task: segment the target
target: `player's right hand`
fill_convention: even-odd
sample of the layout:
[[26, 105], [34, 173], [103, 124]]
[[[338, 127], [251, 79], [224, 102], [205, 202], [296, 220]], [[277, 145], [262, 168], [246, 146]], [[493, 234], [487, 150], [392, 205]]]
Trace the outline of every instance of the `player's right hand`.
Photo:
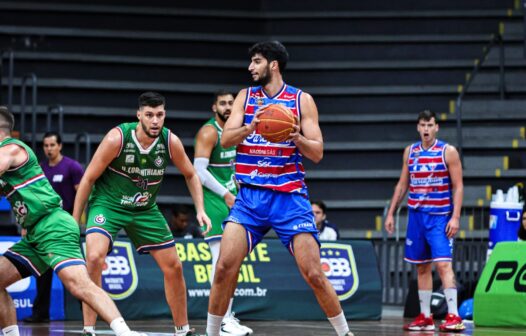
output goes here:
[[394, 217], [391, 215], [387, 215], [384, 223], [385, 229], [389, 234], [392, 234], [394, 231]]
[[257, 125], [260, 121], [259, 116], [263, 113], [266, 106], [265, 107], [258, 109], [258, 110], [255, 114], [250, 124], [247, 125], [247, 127], [251, 134], [255, 129], [256, 129]]
[[196, 214], [196, 218], [199, 224], [199, 225], [202, 229], [203, 235], [206, 235], [211, 229], [211, 221], [209, 217], [203, 212], [199, 212]]
[[224, 195], [224, 199], [226, 203], [226, 204], [230, 209], [234, 205], [236, 197], [229, 191], [226, 191], [228, 192]]

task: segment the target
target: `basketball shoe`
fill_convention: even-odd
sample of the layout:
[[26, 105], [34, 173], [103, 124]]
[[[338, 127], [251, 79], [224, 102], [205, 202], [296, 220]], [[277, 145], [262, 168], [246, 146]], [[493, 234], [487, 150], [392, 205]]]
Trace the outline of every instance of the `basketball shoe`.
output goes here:
[[446, 316], [445, 322], [439, 326], [439, 330], [442, 331], [462, 331], [466, 329], [460, 316], [448, 313]]
[[221, 324], [220, 336], [245, 336], [250, 335], [254, 332], [251, 328], [241, 325], [239, 319], [235, 318], [235, 313], [232, 312], [230, 315], [225, 316]]
[[408, 324], [404, 325], [403, 329], [405, 330], [412, 331], [430, 331], [435, 329], [435, 327], [432, 315], [429, 315], [431, 316], [427, 318], [423, 315], [425, 314], [421, 314], [416, 317], [414, 321]]

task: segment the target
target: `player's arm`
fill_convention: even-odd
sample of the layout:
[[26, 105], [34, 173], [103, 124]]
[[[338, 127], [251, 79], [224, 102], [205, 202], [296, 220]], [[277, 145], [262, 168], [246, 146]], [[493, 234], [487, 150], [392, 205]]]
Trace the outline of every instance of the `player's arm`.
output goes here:
[[403, 162], [402, 169], [398, 183], [396, 184], [387, 215], [384, 224], [386, 231], [391, 235], [394, 231], [394, 214], [396, 210], [404, 198], [407, 192], [409, 184], [409, 179], [408, 158], [409, 154], [410, 146], [405, 148], [403, 156]]
[[449, 239], [452, 237], [458, 232], [460, 224], [460, 220], [464, 189], [463, 184], [463, 179], [462, 166], [459, 154], [455, 147], [448, 145], [446, 149], [445, 157], [449, 172], [453, 196], [453, 212], [451, 218], [446, 227], [446, 233]]
[[22, 164], [27, 161], [28, 155], [25, 149], [15, 144], [10, 144], [0, 148], [0, 176], [4, 174], [8, 169], [22, 165]]
[[300, 97], [300, 103], [301, 117], [300, 126], [294, 126], [294, 130], [288, 138], [294, 142], [302, 154], [313, 162], [318, 163], [323, 157], [323, 139], [321, 130], [319, 126], [318, 117], [318, 111], [314, 100], [310, 94], [303, 92]]
[[204, 125], [199, 131], [196, 137], [195, 151], [194, 156], [194, 167], [196, 170], [202, 184], [204, 186], [219, 196], [224, 198], [226, 203], [230, 207], [234, 206], [235, 196], [224, 186], [215, 179], [213, 175], [209, 172], [207, 168], [209, 164], [210, 157], [214, 147], [216, 146], [218, 132], [212, 125]]
[[76, 161], [73, 162], [75, 163], [71, 166], [71, 170], [70, 172], [72, 177], [73, 183], [74, 190], [77, 191], [80, 184], [80, 182], [84, 173], [84, 171], [80, 163]]
[[114, 128], [106, 135], [98, 147], [81, 180], [78, 187], [74, 203], [73, 216], [78, 223], [80, 223], [80, 219], [86, 205], [90, 193], [95, 182], [102, 174], [109, 165], [119, 154], [122, 141], [122, 136], [120, 131], [116, 128]]
[[183, 144], [177, 136], [172, 133], [171, 132], [169, 142], [170, 150], [172, 154], [172, 161], [177, 168], [183, 175], [189, 191], [192, 197], [196, 210], [196, 218], [200, 226], [205, 226], [206, 228], [204, 231], [205, 235], [211, 228], [211, 222], [204, 210], [203, 193], [200, 179], [190, 160], [186, 154]]
[[244, 120], [245, 112], [244, 107], [247, 94], [247, 89], [242, 89], [237, 95], [234, 101], [231, 114], [227, 121], [226, 121], [221, 139], [221, 145], [225, 148], [238, 145], [240, 143], [249, 135], [254, 132], [256, 125], [259, 121], [257, 117], [258, 113], [254, 117], [251, 123], [247, 125], [244, 124]]

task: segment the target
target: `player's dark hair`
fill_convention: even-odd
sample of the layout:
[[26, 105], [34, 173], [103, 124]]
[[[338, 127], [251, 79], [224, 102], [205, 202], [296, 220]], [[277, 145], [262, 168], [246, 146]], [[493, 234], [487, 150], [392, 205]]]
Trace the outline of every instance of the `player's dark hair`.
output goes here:
[[43, 138], [43, 140], [47, 138], [54, 137], [55, 137], [58, 145], [62, 144], [62, 140], [60, 134], [57, 132], [53, 131], [49, 131], [44, 134], [42, 140]]
[[156, 92], [144, 92], [139, 96], [138, 101], [139, 109], [146, 106], [151, 107], [157, 107], [163, 105], [165, 105], [165, 97], [160, 94]]
[[232, 95], [234, 98], [234, 94], [226, 90], [222, 89], [215, 92], [214, 93], [213, 100], [213, 104], [215, 104], [217, 102], [218, 98], [227, 95]]
[[417, 123], [418, 122], [422, 121], [420, 120], [429, 121], [434, 118], [436, 123], [437, 122], [438, 122], [436, 115], [433, 111], [429, 110], [422, 110], [418, 115]]
[[6, 106], [0, 106], [0, 129], [4, 130], [5, 132], [10, 134], [13, 130], [14, 126], [15, 123], [13, 114], [10, 112]]
[[177, 216], [180, 214], [189, 215], [190, 213], [190, 209], [187, 205], [181, 204], [175, 204], [172, 209], [172, 214], [173, 216]]
[[313, 205], [316, 205], [321, 209], [324, 214], [326, 213], [326, 206], [324, 202], [320, 200], [315, 200], [311, 201], [312, 206]]
[[287, 63], [289, 59], [289, 55], [284, 45], [278, 41], [266, 41], [254, 44], [249, 50], [249, 57], [252, 58], [256, 54], [261, 54], [268, 62], [277, 61], [278, 63], [280, 72], [283, 72], [285, 70]]

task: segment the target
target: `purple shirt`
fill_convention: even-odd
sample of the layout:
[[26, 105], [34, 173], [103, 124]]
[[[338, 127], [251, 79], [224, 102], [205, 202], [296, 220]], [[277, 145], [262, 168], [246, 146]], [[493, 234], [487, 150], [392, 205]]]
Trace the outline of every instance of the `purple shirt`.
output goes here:
[[44, 161], [40, 163], [45, 175], [51, 184], [54, 190], [59, 194], [63, 201], [63, 209], [70, 213], [72, 213], [76, 193], [75, 186], [79, 184], [83, 174], [83, 168], [78, 162], [64, 155], [62, 159], [56, 166], [49, 166], [49, 161]]

